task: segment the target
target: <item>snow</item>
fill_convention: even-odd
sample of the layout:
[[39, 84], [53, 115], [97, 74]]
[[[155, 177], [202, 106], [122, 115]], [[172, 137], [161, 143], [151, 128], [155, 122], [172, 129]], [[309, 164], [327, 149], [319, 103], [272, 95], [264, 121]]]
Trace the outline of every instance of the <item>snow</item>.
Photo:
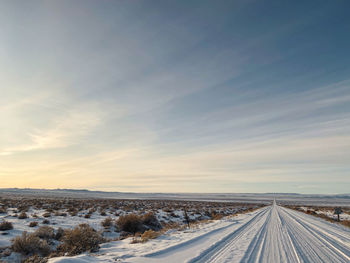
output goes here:
[[265, 207], [250, 213], [238, 215], [233, 217], [200, 225], [196, 228], [178, 231], [170, 231], [158, 238], [145, 243], [130, 244], [131, 238], [103, 244], [99, 252], [92, 254], [85, 254], [74, 257], [63, 257], [50, 259], [49, 263], [112, 262], [168, 262], [186, 262], [190, 263], [199, 262], [350, 262], [350, 229], [306, 214], [279, 206], [274, 202], [272, 206]]
[[21, 255], [18, 253], [12, 252], [14, 253], [10, 253], [12, 254], [1, 261], [0, 262], [9, 263], [14, 263], [21, 262]]
[[[32, 208], [27, 212], [28, 218], [24, 219], [18, 219], [18, 217], [13, 216], [16, 209], [12, 208], [9, 208], [7, 213], [0, 214], [0, 223], [3, 220], [13, 223], [13, 230], [5, 231], [6, 235], [0, 235], [0, 248], [10, 246], [11, 240], [15, 237], [21, 235], [25, 231], [29, 232], [33, 232], [39, 227], [45, 225], [41, 223], [44, 218], [41, 216], [46, 212], [45, 210], [33, 209]], [[101, 221], [106, 218], [106, 216], [102, 216], [97, 213], [92, 213], [91, 218], [87, 218], [76, 216], [75, 217], [69, 216], [66, 217], [62, 216], [55, 216], [53, 215], [47, 218], [50, 222], [49, 226], [55, 229], [61, 227], [65, 229], [70, 228], [70, 229], [80, 224], [87, 223], [95, 229], [99, 231], [103, 231], [104, 229], [101, 225]], [[112, 239], [119, 237], [119, 233], [108, 232], [104, 232], [104, 237]], [[37, 227], [29, 227], [29, 222], [37, 222], [39, 223]], [[38, 215], [38, 218], [33, 218], [32, 215], [34, 214]], [[82, 211], [79, 215], [83, 215], [87, 211]]]
[[[300, 206], [299, 209], [306, 212], [306, 211], [310, 211], [314, 212], [319, 215], [324, 215], [330, 218], [336, 220], [338, 215], [334, 214], [334, 208], [326, 207], [310, 207]], [[342, 209], [344, 210], [343, 213], [340, 214], [340, 219], [341, 221], [346, 220], [350, 220], [350, 212], [349, 208], [345, 208], [347, 209]]]
[[[321, 218], [279, 206], [275, 202], [271, 205], [245, 214], [238, 214], [218, 220], [195, 224], [189, 229], [171, 229], [156, 238], [145, 243], [132, 243], [132, 238], [110, 242], [102, 244], [99, 252], [90, 254], [86, 253], [73, 257], [65, 257], [51, 258], [49, 262], [67, 263], [94, 262], [155, 262], [186, 262], [190, 263], [199, 262], [350, 262], [350, 229], [338, 224], [326, 221]], [[0, 235], [0, 250], [10, 245], [11, 239], [25, 231], [32, 232], [42, 225], [43, 215], [49, 208], [58, 206], [53, 211], [48, 219], [52, 228], [72, 228], [82, 223], [87, 223], [111, 240], [115, 240], [120, 235], [113, 227], [109, 230], [104, 229], [100, 223], [107, 217], [100, 214], [102, 210], [115, 221], [121, 215], [128, 213], [136, 213], [142, 215], [151, 211], [163, 223], [183, 224], [185, 207], [190, 218], [196, 220], [209, 219], [212, 212], [221, 212], [225, 215], [238, 213], [249, 208], [258, 207], [257, 202], [250, 204], [243, 198], [254, 199], [254, 195], [243, 194], [238, 200], [246, 203], [167, 200], [113, 200], [95, 199], [91, 200], [77, 199], [62, 202], [62, 199], [52, 200], [40, 199], [42, 206], [32, 205], [34, 199], [27, 198], [3, 199], [7, 204], [2, 206], [7, 208], [5, 213], [0, 213], [0, 219], [12, 222], [14, 226], [13, 230], [0, 232], [5, 235]], [[309, 205], [316, 202], [315, 196], [312, 202], [308, 198], [303, 205], [299, 196], [287, 195], [277, 203], [285, 205], [295, 201], [298, 205], [293, 207], [306, 211], [311, 210], [318, 214], [324, 214], [332, 218], [335, 205], [339, 204], [339, 199], [329, 198], [324, 207], [323, 197], [317, 202], [318, 206]], [[28, 218], [20, 219], [14, 216], [22, 204], [26, 204], [30, 207], [27, 212]], [[19, 262], [19, 254], [13, 253], [8, 257], [4, 256], [0, 260], [7, 262]], [[341, 219], [349, 219], [349, 199], [345, 200]], [[77, 216], [70, 216], [67, 205], [75, 204]], [[38, 227], [30, 228], [29, 223], [33, 221], [39, 221]], [[95, 210], [91, 214], [91, 218], [84, 217], [91, 209]], [[223, 194], [220, 198], [225, 198], [229, 195]], [[66, 211], [67, 216], [59, 216]], [[33, 218], [33, 214], [37, 214], [38, 218]]]
[[[210, 202], [176, 201], [151, 200], [147, 201], [137, 200], [112, 200], [111, 198], [107, 203], [104, 199], [92, 200], [76, 199], [72, 200], [56, 199], [54, 200], [22, 198], [24, 199], [4, 199], [7, 203], [6, 211], [0, 214], [0, 222], [7, 221], [13, 224], [13, 230], [0, 231], [0, 250], [11, 245], [11, 240], [25, 231], [31, 233], [43, 225], [43, 219], [49, 220], [49, 226], [55, 229], [61, 228], [66, 229], [71, 229], [81, 224], [88, 224], [103, 235], [107, 239], [114, 240], [120, 237], [120, 233], [116, 231], [115, 226], [105, 230], [101, 223], [106, 217], [111, 217], [114, 221], [118, 220], [119, 216], [131, 213], [135, 213], [141, 215], [152, 212], [163, 225], [170, 224], [183, 224], [184, 220], [184, 214], [183, 207], [186, 207], [190, 219], [196, 221], [209, 219], [211, 212], [227, 214], [231, 215], [249, 208], [259, 207], [255, 204], [243, 204], [224, 202], [218, 202], [214, 203]], [[28, 210], [26, 213], [28, 218], [18, 219], [19, 207], [24, 204], [26, 204]], [[71, 216], [65, 204], [73, 200], [76, 207], [76, 216]], [[44, 215], [51, 207], [55, 207], [55, 210], [51, 212], [49, 217], [45, 218]], [[28, 225], [32, 222], [37, 222], [38, 224], [35, 228]], [[41, 203], [40, 209], [34, 203]], [[101, 215], [101, 210], [105, 212], [105, 216]], [[84, 218], [88, 213], [91, 218]], [[6, 206], [0, 203], [0, 208]], [[87, 204], [87, 208], [80, 208]]]

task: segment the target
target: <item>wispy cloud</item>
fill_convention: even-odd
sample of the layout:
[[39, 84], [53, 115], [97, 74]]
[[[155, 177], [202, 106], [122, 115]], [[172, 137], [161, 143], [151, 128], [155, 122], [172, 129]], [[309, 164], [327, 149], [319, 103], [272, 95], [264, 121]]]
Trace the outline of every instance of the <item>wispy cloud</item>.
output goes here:
[[[99, 3], [91, 1], [84, 4], [60, 2], [43, 5], [34, 0], [30, 13], [16, 2], [4, 4], [1, 9], [0, 60], [0, 186], [45, 187], [65, 187], [118, 190], [136, 189], [140, 191], [271, 191], [275, 189], [289, 191], [326, 191], [327, 182], [339, 192], [348, 191], [350, 115], [349, 46], [346, 8], [325, 3], [315, 6], [307, 3], [291, 4], [281, 9], [269, 8], [270, 3], [248, 2], [223, 2], [214, 5], [207, 0], [194, 5], [174, 2], [161, 5], [151, 2], [138, 5], [128, 1]], [[335, 14], [342, 23], [334, 21]]]
[[69, 109], [61, 109], [60, 112], [53, 116], [53, 119], [47, 120], [49, 123], [48, 127], [39, 127], [35, 128], [31, 131], [22, 130], [22, 131], [28, 139], [25, 143], [2, 149], [0, 155], [8, 155], [22, 152], [26, 152], [36, 150], [43, 150], [67, 147], [78, 143], [103, 121], [103, 113], [93, 104], [86, 103], [74, 106]]

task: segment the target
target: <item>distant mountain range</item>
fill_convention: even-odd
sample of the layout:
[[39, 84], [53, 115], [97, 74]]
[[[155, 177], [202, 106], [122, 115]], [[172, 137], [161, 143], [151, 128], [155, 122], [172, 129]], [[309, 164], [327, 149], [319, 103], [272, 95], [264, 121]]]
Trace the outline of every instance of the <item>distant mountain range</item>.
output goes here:
[[338, 194], [334, 195], [316, 194], [281, 193], [144, 193], [122, 192], [116, 192], [94, 191], [83, 189], [43, 189], [21, 188], [0, 188], [0, 196], [23, 197], [58, 198], [86, 198], [133, 199], [153, 199], [176, 200], [209, 201], [238, 202], [270, 203], [274, 198], [280, 202], [304, 204], [315, 204], [334, 205], [338, 204], [350, 206], [350, 194]]

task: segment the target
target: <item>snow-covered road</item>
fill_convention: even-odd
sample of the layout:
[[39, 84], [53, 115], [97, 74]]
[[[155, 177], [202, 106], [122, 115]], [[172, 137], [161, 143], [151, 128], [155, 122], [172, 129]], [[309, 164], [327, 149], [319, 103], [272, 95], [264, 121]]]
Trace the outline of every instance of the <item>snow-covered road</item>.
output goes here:
[[[252, 219], [235, 231], [225, 239], [204, 251], [198, 256], [189, 261], [192, 262], [350, 262], [350, 231], [344, 228], [298, 212], [278, 206], [274, 203], [272, 206], [255, 215]], [[237, 251], [245, 251], [241, 255], [237, 255]]]
[[270, 263], [281, 262], [350, 262], [350, 229], [340, 225], [333, 223], [296, 211], [281, 207], [274, 202], [272, 206], [265, 207], [249, 214], [243, 215], [219, 222], [211, 227], [197, 230], [188, 236], [176, 241], [172, 235], [154, 240], [145, 244], [140, 244], [135, 247], [125, 243], [123, 248], [118, 242], [101, 249], [100, 254], [94, 255], [82, 255], [68, 261], [67, 258], [55, 259], [49, 262], [135, 262], [168, 262], [186, 262], [191, 263], [200, 262], [266, 262]]

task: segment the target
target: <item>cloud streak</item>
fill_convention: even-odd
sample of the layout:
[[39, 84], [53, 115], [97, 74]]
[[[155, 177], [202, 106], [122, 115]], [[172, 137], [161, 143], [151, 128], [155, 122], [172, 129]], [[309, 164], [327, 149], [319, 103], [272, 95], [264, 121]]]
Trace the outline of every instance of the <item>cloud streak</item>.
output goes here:
[[291, 3], [283, 7], [271, 2], [223, 2], [213, 5], [209, 0], [184, 4], [177, 2], [148, 3], [84, 1], [84, 5], [62, 1], [43, 4], [39, 1], [32, 1], [29, 9], [14, 1], [8, 1], [0, 11], [0, 21], [2, 25], [0, 37], [1, 70], [0, 123], [0, 187], [88, 188], [127, 191], [134, 188], [138, 191], [239, 192], [268, 192], [272, 191], [305, 192], [348, 192], [350, 112], [349, 49], [347, 7], [322, 3], [316, 7], [309, 3]]

